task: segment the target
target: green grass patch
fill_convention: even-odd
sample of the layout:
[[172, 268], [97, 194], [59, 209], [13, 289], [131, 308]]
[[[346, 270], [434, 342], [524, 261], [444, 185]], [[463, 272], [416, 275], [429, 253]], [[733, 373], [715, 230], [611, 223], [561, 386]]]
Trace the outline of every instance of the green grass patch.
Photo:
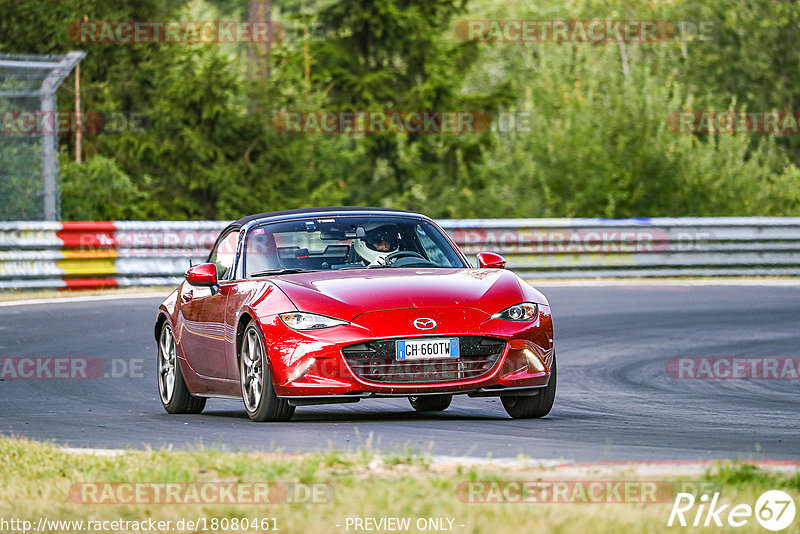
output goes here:
[[[369, 449], [356, 452], [330, 451], [298, 455], [275, 453], [229, 452], [211, 449], [189, 450], [130, 451], [117, 455], [74, 454], [52, 445], [14, 437], [0, 437], [0, 518], [27, 520], [37, 525], [40, 517], [54, 520], [111, 521], [171, 521], [173, 532], [179, 521], [204, 519], [207, 532], [263, 531], [264, 525], [289, 533], [334, 533], [363, 532], [348, 526], [348, 518], [409, 518], [409, 528], [400, 532], [432, 532], [429, 522], [426, 530], [417, 527], [417, 520], [438, 520], [453, 533], [540, 532], [568, 533], [583, 532], [636, 533], [709, 531], [702, 528], [666, 527], [673, 501], [609, 503], [469, 503], [460, 488], [471, 481], [491, 481], [501, 484], [510, 481], [619, 481], [644, 480], [704, 482], [715, 487], [724, 503], [753, 505], [760, 494], [770, 489], [784, 489], [800, 504], [800, 475], [759, 468], [748, 463], [725, 463], [711, 468], [696, 480], [677, 474], [671, 477], [634, 475], [627, 465], [600, 476], [591, 468], [559, 468], [444, 465], [410, 450], [381, 455]], [[84, 483], [100, 485], [107, 483], [147, 486], [159, 483], [276, 483], [290, 493], [310, 486], [321, 490], [317, 498], [294, 497], [253, 504], [174, 503], [100, 504], [83, 502], [75, 488]], [[754, 519], [735, 532], [764, 532]], [[242, 529], [242, 520], [268, 519], [257, 528]], [[57, 531], [78, 531], [63, 525]], [[133, 531], [117, 525], [116, 531]], [[231, 526], [236, 518], [239, 528]]]

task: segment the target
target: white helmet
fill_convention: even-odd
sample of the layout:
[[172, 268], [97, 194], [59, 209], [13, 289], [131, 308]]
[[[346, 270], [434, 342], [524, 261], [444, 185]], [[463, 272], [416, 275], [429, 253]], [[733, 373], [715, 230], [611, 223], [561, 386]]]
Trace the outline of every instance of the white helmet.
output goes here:
[[[357, 254], [371, 265], [383, 265], [387, 256], [399, 250], [399, 230], [396, 225], [391, 224], [387, 224], [378, 227], [366, 232], [364, 237], [353, 241], [353, 247]], [[372, 247], [379, 242], [386, 242], [391, 250], [378, 250]]]
[[357, 254], [371, 265], [381, 265], [385, 264], [385, 258], [392, 252], [381, 252], [373, 250], [361, 239], [358, 239], [353, 242], [353, 246]]

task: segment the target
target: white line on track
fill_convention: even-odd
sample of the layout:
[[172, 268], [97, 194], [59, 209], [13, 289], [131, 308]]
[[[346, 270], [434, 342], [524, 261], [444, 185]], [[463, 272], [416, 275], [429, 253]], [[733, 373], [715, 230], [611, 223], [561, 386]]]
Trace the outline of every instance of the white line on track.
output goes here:
[[21, 300], [0, 302], [0, 307], [43, 304], [53, 304], [79, 302], [84, 302], [133, 299], [143, 299], [160, 297], [165, 299], [170, 292], [134, 294], [104, 295], [99, 295], [72, 297], [62, 297]]
[[123, 449], [109, 449], [87, 448], [78, 448], [66, 447], [60, 449], [68, 454], [81, 455], [112, 456], [118, 456], [130, 452]]

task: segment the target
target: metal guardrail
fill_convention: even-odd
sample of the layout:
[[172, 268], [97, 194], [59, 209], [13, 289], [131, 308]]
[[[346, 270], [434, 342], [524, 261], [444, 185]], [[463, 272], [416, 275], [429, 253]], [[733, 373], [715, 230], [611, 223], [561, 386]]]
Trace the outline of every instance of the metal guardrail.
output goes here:
[[495, 251], [507, 257], [509, 267], [528, 278], [541, 278], [717, 276], [800, 276], [800, 218], [759, 217], [755, 218], [648, 218], [626, 219], [500, 219], [439, 221], [467, 254], [483, 250]]
[[173, 285], [179, 283], [191, 259], [195, 264], [205, 259], [217, 236], [228, 223], [220, 221], [118, 221], [114, 222], [12, 222], [0, 223], [0, 289], [49, 288], [89, 288], [144, 285]]
[[[594, 278], [698, 276], [800, 276], [800, 218], [667, 218], [611, 219], [487, 219], [443, 220], [439, 222], [468, 256], [480, 251], [498, 252], [506, 257], [510, 268], [527, 278]], [[223, 221], [120, 221], [116, 222], [20, 222], [0, 223], [0, 289], [41, 288], [79, 288], [142, 285], [170, 285], [179, 283], [190, 261], [202, 262], [219, 233], [228, 223]]]

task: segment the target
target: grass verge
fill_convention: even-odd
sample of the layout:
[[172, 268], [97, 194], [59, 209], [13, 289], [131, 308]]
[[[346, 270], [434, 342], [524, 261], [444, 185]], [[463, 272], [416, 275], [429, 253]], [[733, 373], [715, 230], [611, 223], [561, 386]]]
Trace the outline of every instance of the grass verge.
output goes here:
[[[296, 455], [218, 451], [214, 450], [125, 452], [117, 455], [75, 454], [49, 444], [12, 437], [0, 437], [0, 518], [31, 521], [31, 527], [38, 527], [40, 518], [47, 518], [44, 531], [77, 532], [76, 525], [55, 525], [52, 521], [82, 520], [84, 533], [95, 520], [93, 531], [106, 527], [117, 532], [143, 531], [131, 526], [142, 521], [171, 521], [169, 531], [250, 532], [274, 531], [293, 533], [366, 532], [356, 528], [355, 519], [408, 518], [408, 528], [376, 528], [374, 523], [361, 523], [376, 532], [431, 532], [433, 524], [453, 533], [539, 532], [546, 533], [607, 532], [611, 533], [708, 532], [710, 528], [666, 526], [673, 503], [672, 494], [655, 502], [586, 502], [575, 495], [573, 481], [567, 503], [471, 502], [465, 488], [478, 482], [483, 488], [508, 486], [509, 481], [563, 481], [576, 479], [574, 469], [565, 473], [554, 467], [510, 467], [440, 464], [427, 457], [408, 452], [381, 456], [369, 451], [354, 453], [331, 452]], [[727, 463], [709, 467], [704, 474], [692, 478], [659, 476], [657, 480], [690, 487], [712, 488], [720, 493], [720, 504], [755, 504], [761, 493], [778, 488], [789, 493], [800, 505], [800, 475], [795, 467], [793, 472], [765, 470], [746, 463]], [[123, 485], [130, 482], [148, 490], [161, 483], [198, 483], [218, 484], [276, 483], [267, 500], [256, 504], [216, 504], [201, 495], [197, 504], [182, 485], [180, 502], [154, 503], [151, 492], [142, 504], [117, 503], [133, 496]], [[587, 469], [579, 479], [585, 489], [591, 481], [637, 481], [640, 476], [621, 465], [611, 476]], [[743, 528], [711, 527], [716, 532], [765, 532], [752, 516]], [[261, 520], [255, 528], [241, 529], [243, 520]], [[23, 532], [21, 523], [16, 530], [7, 522], [0, 531]], [[206, 522], [188, 529], [185, 522], [202, 520]], [[491, 490], [481, 492], [479, 500], [492, 497]], [[797, 532], [798, 518], [785, 532]], [[696, 505], [687, 516], [690, 523], [697, 509]], [[132, 522], [127, 524], [100, 523], [119, 520]], [[494, 497], [505, 500], [502, 491]], [[234, 528], [233, 519], [239, 519], [238, 528]], [[185, 528], [176, 528], [183, 518]]]

